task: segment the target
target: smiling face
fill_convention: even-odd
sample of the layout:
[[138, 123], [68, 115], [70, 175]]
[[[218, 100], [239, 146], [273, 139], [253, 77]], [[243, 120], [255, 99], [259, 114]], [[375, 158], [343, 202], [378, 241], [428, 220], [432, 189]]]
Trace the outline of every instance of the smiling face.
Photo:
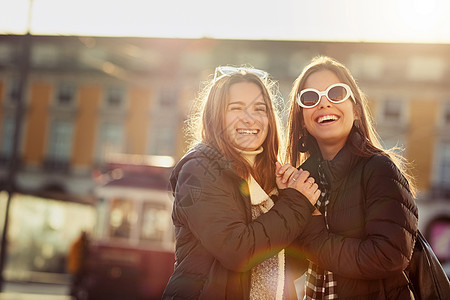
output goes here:
[[260, 88], [255, 83], [249, 82], [239, 82], [231, 85], [229, 91], [229, 101], [226, 108], [225, 121], [226, 130], [228, 138], [233, 146], [239, 150], [250, 151], [256, 150], [261, 147], [267, 137], [268, 129], [268, 121], [267, 106]]
[[[324, 159], [332, 159], [345, 144], [356, 117], [354, 110], [352, 98], [350, 98], [343, 102], [338, 104], [330, 102], [325, 96], [322, 96], [318, 105], [312, 108], [302, 108], [304, 122], [303, 126], [306, 127], [307, 131], [316, 139]], [[312, 88], [320, 91], [324, 91], [331, 85], [341, 82], [334, 72], [327, 70], [322, 70], [311, 74], [306, 80], [303, 89]]]

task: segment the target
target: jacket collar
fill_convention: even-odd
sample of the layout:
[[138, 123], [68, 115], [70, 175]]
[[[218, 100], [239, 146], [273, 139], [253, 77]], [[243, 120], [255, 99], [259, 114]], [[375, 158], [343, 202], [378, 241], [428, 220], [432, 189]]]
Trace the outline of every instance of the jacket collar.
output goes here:
[[341, 181], [351, 172], [356, 165], [360, 158], [352, 153], [349, 148], [347, 143], [338, 153], [332, 161], [323, 160], [318, 163], [322, 164], [325, 175], [332, 190], [340, 186]]
[[224, 169], [232, 169], [232, 162], [228, 159], [223, 156], [219, 151], [212, 147], [205, 144], [198, 144], [189, 152], [192, 152], [194, 158], [204, 157], [219, 164], [220, 167]]
[[[318, 145], [315, 143], [312, 148], [311, 155], [301, 167], [309, 171], [316, 180], [318, 179], [318, 172], [317, 170], [320, 163], [322, 165], [326, 178], [331, 189], [332, 190], [340, 186], [341, 182], [354, 168], [361, 158], [353, 153], [352, 154], [348, 141], [344, 146], [332, 160], [324, 160], [320, 152]], [[349, 138], [357, 141], [363, 139], [363, 138], [354, 127], [350, 133]]]
[[206, 159], [210, 162], [200, 162], [203, 163], [208, 163], [209, 165], [204, 167], [208, 168], [207, 169], [215, 172], [230, 171], [234, 172], [234, 169], [232, 167], [232, 162], [224, 157], [219, 151], [209, 146], [201, 143], [196, 145], [185, 154], [176, 165], [173, 170], [170, 177], [170, 184], [173, 192], [175, 190], [176, 182], [177, 182], [179, 173], [183, 166], [189, 161], [193, 159]]

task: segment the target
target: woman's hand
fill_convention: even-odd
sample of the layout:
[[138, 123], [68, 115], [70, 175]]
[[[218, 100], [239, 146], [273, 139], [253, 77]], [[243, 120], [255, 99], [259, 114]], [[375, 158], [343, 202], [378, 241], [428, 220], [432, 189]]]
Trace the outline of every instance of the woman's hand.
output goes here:
[[309, 176], [310, 174], [308, 171], [300, 169], [297, 173], [292, 176], [288, 183], [288, 187], [295, 188], [305, 196], [311, 203], [311, 204], [315, 205], [319, 197], [321, 192], [318, 188], [318, 186], [315, 182], [314, 178]]
[[318, 188], [318, 186], [315, 182], [314, 178], [309, 176], [311, 174], [307, 171], [302, 169], [298, 170], [292, 166], [288, 164], [281, 166], [280, 162], [276, 162], [276, 181], [278, 188], [283, 189], [289, 187], [296, 189], [300, 192], [314, 205], [317, 201], [319, 197], [321, 192]]
[[290, 179], [292, 175], [298, 172], [298, 170], [294, 167], [289, 164], [280, 165], [282, 164], [278, 162], [276, 162], [276, 183], [278, 188], [280, 189], [284, 189], [288, 187], [288, 184]]

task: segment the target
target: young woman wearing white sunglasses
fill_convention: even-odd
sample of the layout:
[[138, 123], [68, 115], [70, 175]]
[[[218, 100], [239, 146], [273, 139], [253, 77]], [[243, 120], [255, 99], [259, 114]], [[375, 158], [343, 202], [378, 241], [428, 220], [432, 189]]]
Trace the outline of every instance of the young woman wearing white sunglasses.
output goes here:
[[[288, 125], [288, 160], [293, 165], [310, 172], [322, 193], [316, 205], [321, 215], [314, 216], [288, 253], [296, 264], [307, 268], [290, 269], [291, 278], [296, 278], [306, 271], [305, 299], [414, 299], [403, 271], [409, 263], [414, 246], [418, 221], [418, 214], [413, 195], [414, 191], [410, 179], [402, 167], [402, 158], [391, 151], [385, 150], [381, 147], [368, 114], [367, 101], [347, 68], [335, 60], [328, 57], [316, 57], [304, 70], [295, 82], [291, 94], [291, 107]], [[301, 258], [305, 253], [308, 260], [302, 264]]]

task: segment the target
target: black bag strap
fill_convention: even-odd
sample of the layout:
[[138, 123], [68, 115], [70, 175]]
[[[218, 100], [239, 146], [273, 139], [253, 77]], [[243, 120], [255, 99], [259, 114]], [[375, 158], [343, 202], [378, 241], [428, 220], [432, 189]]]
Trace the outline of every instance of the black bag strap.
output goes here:
[[439, 297], [439, 299], [450, 299], [450, 283], [447, 276], [434, 252], [429, 244], [425, 238], [420, 231], [418, 231], [417, 240], [421, 244], [429, 266], [430, 266], [431, 270], [430, 274], [435, 287], [436, 293]]

